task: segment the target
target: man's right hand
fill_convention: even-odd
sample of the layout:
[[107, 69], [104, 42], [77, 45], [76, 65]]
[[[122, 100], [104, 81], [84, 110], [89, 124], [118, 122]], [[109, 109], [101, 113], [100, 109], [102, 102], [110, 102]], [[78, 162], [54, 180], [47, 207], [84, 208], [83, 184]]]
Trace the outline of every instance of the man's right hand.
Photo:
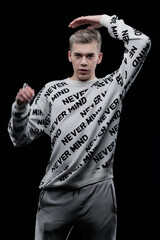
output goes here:
[[16, 100], [17, 104], [21, 106], [22, 105], [24, 105], [30, 103], [32, 101], [35, 94], [34, 88], [33, 90], [30, 86], [25, 87], [27, 88], [23, 88], [19, 89], [19, 90], [16, 96]]
[[89, 24], [90, 26], [86, 28], [94, 29], [102, 27], [101, 26], [100, 22], [101, 20], [102, 15], [96, 15], [94, 16], [85, 16], [79, 17], [72, 21], [69, 25], [69, 27], [74, 28], [76, 28], [83, 25]]

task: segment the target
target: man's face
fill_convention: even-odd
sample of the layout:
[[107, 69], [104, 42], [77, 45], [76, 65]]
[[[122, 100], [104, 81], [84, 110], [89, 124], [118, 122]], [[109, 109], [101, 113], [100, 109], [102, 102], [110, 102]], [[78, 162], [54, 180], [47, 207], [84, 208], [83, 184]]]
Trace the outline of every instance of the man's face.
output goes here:
[[102, 53], [99, 53], [98, 46], [97, 48], [97, 44], [94, 40], [93, 42], [85, 44], [73, 43], [73, 45], [71, 51], [68, 51], [68, 57], [70, 62], [72, 62], [73, 70], [74, 72], [72, 77], [70, 79], [82, 81], [90, 80], [94, 78], [95, 78], [95, 71], [97, 64], [99, 64], [101, 62], [102, 58]]

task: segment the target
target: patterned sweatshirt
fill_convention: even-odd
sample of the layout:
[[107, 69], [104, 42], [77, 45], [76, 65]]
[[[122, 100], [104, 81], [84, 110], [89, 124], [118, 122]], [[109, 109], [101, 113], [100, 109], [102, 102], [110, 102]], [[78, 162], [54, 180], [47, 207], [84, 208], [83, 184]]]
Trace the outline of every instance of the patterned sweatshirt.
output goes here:
[[123, 99], [142, 66], [151, 46], [151, 42], [149, 37], [137, 30], [125, 24], [123, 20], [119, 20], [116, 15], [110, 16], [104, 14], [101, 19], [101, 25], [107, 28], [110, 35], [115, 38], [124, 42], [124, 55], [120, 66], [116, 71], [101, 78], [97, 78], [86, 81], [76, 81], [69, 78], [48, 82], [38, 93], [31, 106], [29, 104], [24, 108], [20, 108], [15, 101], [12, 106], [12, 114], [9, 122], [8, 129], [9, 134], [14, 146], [24, 146], [43, 134], [49, 135], [51, 142], [51, 155], [45, 173], [39, 186], [40, 189], [47, 188], [68, 188], [73, 189], [82, 187], [91, 184], [113, 178], [113, 166], [115, 150]]

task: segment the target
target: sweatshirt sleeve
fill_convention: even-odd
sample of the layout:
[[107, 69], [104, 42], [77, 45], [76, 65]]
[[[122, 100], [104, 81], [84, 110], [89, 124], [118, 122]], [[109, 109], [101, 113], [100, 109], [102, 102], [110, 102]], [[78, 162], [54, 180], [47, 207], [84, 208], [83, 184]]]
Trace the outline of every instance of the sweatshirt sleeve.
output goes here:
[[107, 28], [109, 33], [111, 37], [115, 38], [115, 39], [123, 41], [124, 45], [124, 52], [122, 61], [120, 66], [119, 69], [114, 72], [115, 78], [117, 82], [117, 88], [121, 88], [124, 96], [126, 92], [127, 92], [135, 78], [139, 72], [143, 64], [150, 49], [151, 45], [151, 39], [147, 36], [138, 30], [124, 23], [124, 22], [121, 18], [120, 21], [116, 15], [110, 16], [104, 14], [101, 19], [101, 25]]
[[19, 107], [16, 102], [13, 103], [11, 111], [11, 118], [8, 125], [8, 132], [12, 142], [15, 147], [19, 147], [25, 145], [29, 143], [40, 136], [45, 133], [49, 135], [50, 115], [49, 103], [48, 105], [47, 100], [44, 95], [44, 91], [45, 87], [43, 87], [37, 95], [33, 102], [31, 106], [28, 104], [24, 107]]

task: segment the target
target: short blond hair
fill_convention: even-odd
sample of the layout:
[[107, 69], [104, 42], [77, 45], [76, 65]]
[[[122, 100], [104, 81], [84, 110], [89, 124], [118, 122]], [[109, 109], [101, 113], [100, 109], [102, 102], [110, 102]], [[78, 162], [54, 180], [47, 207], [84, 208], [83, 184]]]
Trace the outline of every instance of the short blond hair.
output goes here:
[[97, 47], [100, 53], [101, 49], [102, 41], [102, 39], [101, 35], [99, 31], [95, 29], [82, 29], [75, 32], [75, 33], [70, 36], [69, 41], [69, 47], [71, 51], [73, 44], [73, 43], [77, 43], [82, 44], [90, 43], [94, 41], [98, 42], [97, 43]]

